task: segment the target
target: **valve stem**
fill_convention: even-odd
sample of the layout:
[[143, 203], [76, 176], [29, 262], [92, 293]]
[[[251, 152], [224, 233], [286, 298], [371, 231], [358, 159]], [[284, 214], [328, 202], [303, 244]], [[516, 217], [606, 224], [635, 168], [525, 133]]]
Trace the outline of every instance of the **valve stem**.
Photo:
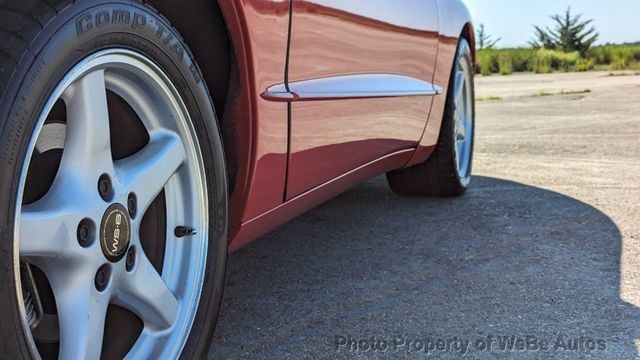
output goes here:
[[197, 233], [196, 229], [184, 226], [177, 226], [174, 231], [175, 236], [179, 238], [196, 235]]

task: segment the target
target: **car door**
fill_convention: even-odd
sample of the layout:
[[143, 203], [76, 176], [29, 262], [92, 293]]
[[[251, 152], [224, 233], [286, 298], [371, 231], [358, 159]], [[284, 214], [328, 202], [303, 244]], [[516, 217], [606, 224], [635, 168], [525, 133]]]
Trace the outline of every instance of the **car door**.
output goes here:
[[438, 21], [436, 0], [293, 0], [289, 61], [285, 89], [291, 98], [289, 159], [286, 197], [289, 199], [358, 167], [391, 153], [416, 146], [424, 130], [433, 98], [440, 90], [432, 84], [438, 44]]

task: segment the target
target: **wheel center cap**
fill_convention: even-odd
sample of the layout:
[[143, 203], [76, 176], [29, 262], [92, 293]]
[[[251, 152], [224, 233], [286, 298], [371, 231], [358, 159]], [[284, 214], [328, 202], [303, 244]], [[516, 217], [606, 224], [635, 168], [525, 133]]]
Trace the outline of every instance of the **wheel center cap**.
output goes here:
[[100, 241], [102, 250], [106, 258], [110, 261], [115, 262], [121, 259], [125, 254], [129, 244], [131, 235], [131, 223], [127, 209], [122, 204], [112, 204], [105, 212], [103, 216], [100, 228]]

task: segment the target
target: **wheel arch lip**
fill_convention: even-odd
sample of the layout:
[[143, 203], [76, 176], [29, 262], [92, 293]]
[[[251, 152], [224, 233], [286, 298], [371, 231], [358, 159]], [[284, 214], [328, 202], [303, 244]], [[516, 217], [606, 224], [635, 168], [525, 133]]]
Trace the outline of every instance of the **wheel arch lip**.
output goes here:
[[[205, 125], [210, 129], [219, 128], [222, 140], [225, 162], [224, 170], [227, 174], [229, 199], [229, 241], [233, 238], [233, 229], [239, 228], [247, 207], [251, 205], [252, 199], [251, 190], [254, 183], [253, 179], [257, 160], [256, 150], [261, 147], [259, 121], [260, 114], [259, 99], [256, 94], [261, 76], [254, 38], [251, 22], [255, 14], [264, 11], [275, 11], [280, 14], [280, 8], [286, 5], [288, 10], [289, 0], [284, 4], [275, 0], [258, 0], [238, 1], [216, 0], [193, 0], [188, 8], [171, 0], [148, 0], [147, 2], [169, 21], [188, 46], [202, 76], [202, 82], [207, 90], [217, 120]], [[216, 74], [225, 71], [229, 72], [224, 76]]]
[[470, 21], [466, 23], [461, 31], [461, 37], [465, 37], [467, 40], [471, 49], [472, 60], [473, 70], [476, 71], [477, 61], [477, 55], [475, 28], [473, 23], [474, 22]]
[[[230, 39], [231, 49], [234, 53], [238, 78], [233, 103], [225, 111], [223, 127], [232, 126], [237, 140], [230, 156], [237, 156], [237, 174], [230, 200], [230, 241], [233, 242], [243, 223], [265, 213], [282, 204], [284, 197], [288, 151], [288, 108], [286, 103], [274, 104], [260, 96], [268, 87], [285, 82], [285, 74], [289, 31], [290, 1], [266, 0], [250, 0], [243, 2], [217, 0], [226, 24]], [[271, 60], [265, 61], [264, 54], [269, 54]], [[255, 31], [255, 29], [268, 29], [268, 31]]]
[[476, 48], [475, 39], [475, 28], [473, 20], [468, 8], [461, 0], [437, 0], [439, 17], [440, 19], [440, 30], [439, 28], [441, 43], [443, 39], [450, 39], [455, 38], [456, 40], [464, 36], [470, 44], [475, 64], [475, 52]]
[[[256, 138], [254, 129], [258, 126], [257, 119], [255, 88], [255, 75], [252, 70], [253, 66], [252, 59], [254, 55], [251, 47], [246, 20], [244, 13], [244, 7], [237, 2], [232, 1], [218, 0], [219, 5], [228, 31], [231, 49], [235, 56], [238, 74], [237, 93], [229, 96], [238, 96], [238, 100], [231, 105], [231, 109], [226, 109], [231, 119], [227, 119], [237, 124], [236, 129], [240, 131], [237, 135], [241, 141], [235, 145], [235, 154], [238, 158], [238, 174], [230, 202], [230, 225], [235, 228], [240, 226], [244, 206], [248, 196], [249, 180], [252, 176], [253, 168], [252, 164]], [[236, 122], [239, 118], [244, 118], [244, 120]], [[231, 154], [226, 153], [227, 158]], [[229, 151], [227, 146], [225, 152]]]

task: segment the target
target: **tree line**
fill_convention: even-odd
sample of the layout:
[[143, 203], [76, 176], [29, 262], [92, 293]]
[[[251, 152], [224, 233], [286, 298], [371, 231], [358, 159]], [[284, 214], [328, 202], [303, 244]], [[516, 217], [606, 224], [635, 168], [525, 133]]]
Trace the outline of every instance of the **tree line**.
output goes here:
[[534, 38], [529, 42], [530, 48], [506, 49], [495, 49], [501, 39], [492, 37], [487, 31], [483, 23], [479, 25], [476, 37], [478, 50], [478, 71], [484, 75], [488, 75], [492, 73], [509, 74], [516, 71], [531, 71], [542, 73], [557, 71], [587, 71], [596, 68], [607, 68], [612, 70], [629, 69], [640, 70], [640, 44], [610, 45], [594, 46], [598, 39], [599, 35], [592, 19], [583, 19], [583, 14], [573, 14], [570, 7], [562, 14], [551, 15], [552, 26], [543, 28], [539, 26], [534, 26]]

